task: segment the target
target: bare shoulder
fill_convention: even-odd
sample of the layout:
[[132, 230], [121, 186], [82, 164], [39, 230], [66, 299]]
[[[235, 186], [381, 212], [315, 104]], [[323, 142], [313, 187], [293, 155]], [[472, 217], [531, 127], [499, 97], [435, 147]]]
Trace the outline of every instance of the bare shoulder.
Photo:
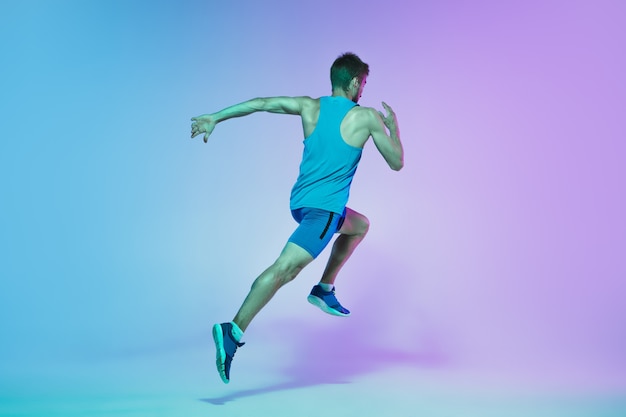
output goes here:
[[319, 103], [320, 98], [313, 98], [309, 96], [299, 96], [300, 99], [304, 101], [309, 103], [310, 104], [315, 103]]
[[379, 116], [377, 110], [371, 107], [359, 106], [355, 106], [348, 114], [346, 118], [348, 119], [350, 124], [353, 124], [361, 128], [370, 129], [374, 127], [378, 124], [378, 120]]
[[318, 98], [312, 98], [308, 96], [299, 96], [301, 97], [297, 97], [297, 98], [300, 102], [303, 109], [311, 109], [316, 107], [319, 108], [320, 99]]
[[306, 96], [299, 97], [301, 109], [302, 109], [301, 114], [304, 133], [304, 136], [307, 137], [311, 135], [315, 128], [319, 117], [320, 109], [320, 98], [313, 98]]
[[309, 119], [312, 118], [316, 118], [316, 113], [319, 113], [320, 104], [319, 103], [319, 98], [315, 99], [308, 96], [297, 96], [299, 97], [294, 97], [295, 101], [296, 99], [301, 110], [300, 114], [305, 118]]
[[345, 142], [352, 146], [362, 148], [374, 131], [377, 125], [376, 118], [378, 114], [376, 110], [370, 107], [356, 106], [347, 113], [341, 124], [340, 130]]

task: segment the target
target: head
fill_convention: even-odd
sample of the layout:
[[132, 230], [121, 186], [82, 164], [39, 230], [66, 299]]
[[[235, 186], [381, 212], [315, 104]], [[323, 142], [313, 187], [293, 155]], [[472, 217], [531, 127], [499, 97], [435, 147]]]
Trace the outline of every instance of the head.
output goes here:
[[344, 53], [337, 58], [331, 66], [330, 75], [333, 92], [341, 92], [356, 103], [359, 100], [369, 72], [369, 66], [365, 63], [356, 55], [352, 53]]

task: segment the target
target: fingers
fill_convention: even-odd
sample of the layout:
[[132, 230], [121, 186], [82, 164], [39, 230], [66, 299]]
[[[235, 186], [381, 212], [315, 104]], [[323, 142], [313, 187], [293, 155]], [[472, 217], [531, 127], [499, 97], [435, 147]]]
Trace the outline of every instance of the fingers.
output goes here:
[[206, 144], [215, 126], [215, 124], [211, 119], [209, 115], [202, 115], [200, 116], [190, 118], [192, 119], [191, 128], [191, 139], [199, 135], [204, 134], [203, 140]]
[[191, 124], [191, 138], [193, 138], [202, 133], [205, 133], [206, 131], [197, 121], [195, 117], [191, 119], [195, 121]]
[[[385, 106], [386, 116], [382, 111], [378, 111], [378, 113], [385, 122], [390, 116], [391, 118], [392, 113], [391, 109], [387, 106], [386, 108]], [[385, 105], [385, 103], [382, 104]]]
[[193, 138], [199, 134], [200, 133], [198, 127], [196, 123], [193, 123], [191, 127], [191, 138]]

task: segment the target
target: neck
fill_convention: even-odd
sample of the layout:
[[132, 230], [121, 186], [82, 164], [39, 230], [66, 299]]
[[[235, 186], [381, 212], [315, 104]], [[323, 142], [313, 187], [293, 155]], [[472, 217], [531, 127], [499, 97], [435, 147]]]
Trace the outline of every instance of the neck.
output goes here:
[[347, 99], [352, 101], [353, 99], [354, 98], [350, 95], [344, 90], [340, 88], [335, 88], [337, 89], [333, 89], [332, 94], [333, 97], [343, 97]]

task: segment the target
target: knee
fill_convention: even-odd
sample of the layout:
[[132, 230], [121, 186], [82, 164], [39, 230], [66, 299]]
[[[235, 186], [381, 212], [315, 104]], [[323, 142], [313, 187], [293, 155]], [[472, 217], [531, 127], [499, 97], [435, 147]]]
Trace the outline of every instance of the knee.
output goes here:
[[368, 233], [370, 225], [369, 219], [366, 217], [362, 215], [362, 218], [360, 219], [359, 230], [359, 234], [363, 236], [364, 236]]
[[299, 273], [303, 268], [302, 266], [288, 262], [285, 262], [280, 259], [274, 263], [273, 267], [275, 274], [274, 273], [275, 284], [280, 287], [286, 284], [294, 279]]

